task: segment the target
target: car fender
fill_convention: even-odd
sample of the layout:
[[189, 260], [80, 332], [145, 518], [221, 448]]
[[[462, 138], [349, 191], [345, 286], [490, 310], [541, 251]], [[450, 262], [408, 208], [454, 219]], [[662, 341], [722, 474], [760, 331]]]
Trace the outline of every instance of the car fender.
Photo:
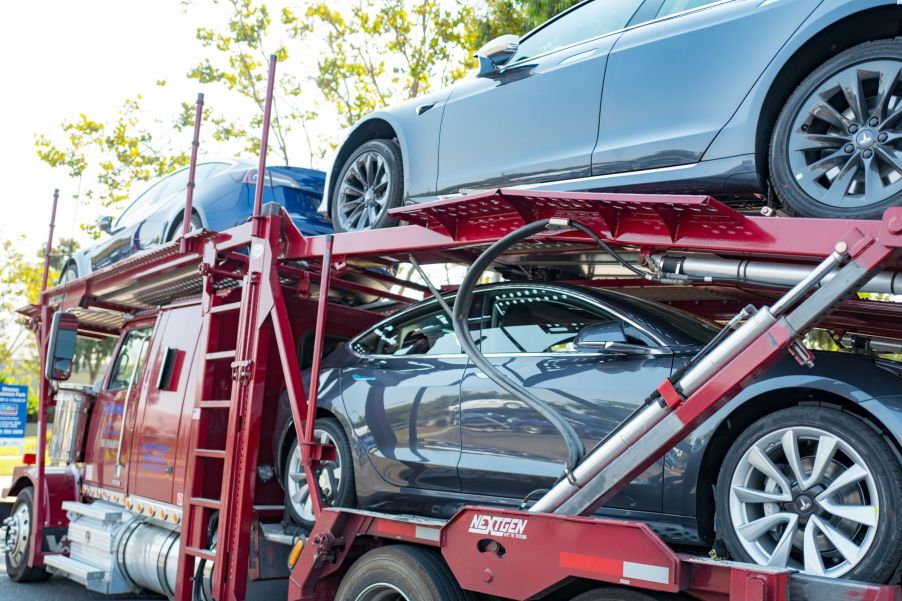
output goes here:
[[758, 122], [768, 95], [782, 69], [798, 50], [830, 26], [848, 17], [879, 7], [898, 6], [894, 0], [824, 0], [809, 16], [790, 38], [764, 71], [728, 123], [719, 132], [703, 155], [703, 161], [755, 153], [756, 147]]
[[696, 514], [697, 503], [696, 495], [700, 493], [696, 489], [707, 447], [719, 426], [744, 404], [769, 393], [789, 392], [801, 389], [820, 391], [854, 404], [866, 415], [892, 432], [897, 443], [902, 446], [902, 400], [895, 411], [881, 406], [872, 394], [853, 384], [823, 374], [802, 372], [762, 379], [747, 387], [678, 444], [665, 457], [664, 507], [667, 513], [692, 516]]
[[[68, 522], [66, 512], [61, 508], [64, 501], [80, 501], [80, 495], [78, 490], [80, 477], [78, 470], [70, 466], [63, 467], [45, 467], [44, 484], [41, 495], [44, 514], [47, 518], [42, 526], [50, 528], [67, 526]], [[23, 489], [29, 487], [36, 487], [37, 477], [37, 466], [18, 466], [14, 468], [11, 487], [0, 496], [14, 497]]]

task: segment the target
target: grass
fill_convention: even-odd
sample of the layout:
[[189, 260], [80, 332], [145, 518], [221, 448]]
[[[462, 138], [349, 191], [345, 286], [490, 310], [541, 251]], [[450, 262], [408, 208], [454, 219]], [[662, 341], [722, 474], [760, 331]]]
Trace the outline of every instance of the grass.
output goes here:
[[[22, 464], [22, 453], [19, 448], [15, 446], [4, 446], [0, 448], [0, 477], [11, 475], [14, 467]], [[37, 436], [31, 436], [24, 439], [24, 453], [35, 452], [37, 444]]]

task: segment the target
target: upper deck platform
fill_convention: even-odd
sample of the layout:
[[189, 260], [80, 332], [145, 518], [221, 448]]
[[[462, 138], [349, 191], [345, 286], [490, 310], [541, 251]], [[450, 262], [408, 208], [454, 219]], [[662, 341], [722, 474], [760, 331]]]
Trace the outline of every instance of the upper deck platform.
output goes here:
[[[707, 196], [687, 196], [535, 192], [504, 189], [394, 209], [392, 213], [408, 224], [390, 229], [305, 238], [277, 205], [268, 205], [259, 220], [279, 220], [278, 270], [283, 284], [296, 285], [305, 277], [316, 283], [327, 247], [331, 245], [333, 261], [350, 264], [344, 273], [359, 272], [367, 266], [405, 262], [412, 253], [421, 263], [469, 263], [487, 245], [524, 224], [546, 218], [570, 219], [583, 223], [612, 246], [631, 252], [648, 253], [667, 251], [698, 252], [727, 257], [753, 257], [813, 264], [832, 252], [835, 244], [854, 228], [872, 237], [891, 236], [890, 227], [902, 229], [902, 209], [890, 209], [883, 221], [832, 220], [747, 216]], [[203, 282], [201, 267], [206, 261], [222, 273], [235, 276], [218, 279], [224, 289], [241, 285], [242, 267], [253, 242], [254, 224], [250, 222], [224, 232], [191, 232], [186, 238], [137, 255], [96, 272], [44, 292], [41, 302], [77, 313], [84, 324], [102, 333], [113, 333], [132, 316], [199, 293]], [[629, 288], [631, 293], [674, 305], [717, 319], [744, 302], [768, 302], [773, 296], [765, 286], [739, 286], [727, 281], [688, 286], [650, 286], [647, 282], [607, 277], [604, 286]], [[902, 305], [872, 300], [849, 299], [832, 318], [836, 327], [867, 333], [902, 336]], [[511, 250], [507, 259], [525, 258], [539, 264], [546, 256], [558, 262], [566, 256], [575, 264], [599, 253], [596, 244], [579, 231], [551, 230]], [[361, 288], [338, 273], [337, 288]], [[902, 257], [897, 256], [887, 269], [902, 271]], [[34, 307], [22, 310], [27, 316], [38, 316]], [[398, 293], [384, 293], [389, 298], [404, 300]], [[409, 287], [422, 292], [423, 286], [409, 283]]]

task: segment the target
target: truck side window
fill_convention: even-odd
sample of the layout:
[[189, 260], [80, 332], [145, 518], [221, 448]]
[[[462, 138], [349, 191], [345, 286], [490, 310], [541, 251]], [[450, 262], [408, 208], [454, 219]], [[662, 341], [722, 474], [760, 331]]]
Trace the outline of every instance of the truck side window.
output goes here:
[[152, 328], [135, 329], [127, 333], [116, 357], [108, 385], [106, 390], [113, 391], [124, 390], [128, 388], [133, 379], [140, 375], [146, 356], [146, 350], [145, 341], [151, 336]]

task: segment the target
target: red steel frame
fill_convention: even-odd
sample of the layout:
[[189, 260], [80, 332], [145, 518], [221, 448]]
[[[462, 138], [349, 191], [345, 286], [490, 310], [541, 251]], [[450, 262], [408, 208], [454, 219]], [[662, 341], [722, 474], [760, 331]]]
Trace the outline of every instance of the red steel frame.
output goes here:
[[[259, 416], [271, 342], [276, 346], [295, 424], [301, 424], [304, 468], [311, 483], [317, 463], [335, 452], [313, 440], [313, 428], [330, 284], [337, 265], [356, 257], [382, 262], [400, 260], [412, 252], [423, 262], [470, 258], [477, 249], [534, 220], [553, 217], [581, 221], [612, 245], [637, 247], [643, 252], [681, 250], [815, 261], [831, 253], [839, 240], [847, 242], [852, 262], [867, 273], [879, 268], [899, 268], [902, 243], [902, 208], [888, 209], [882, 221], [793, 220], [744, 216], [708, 197], [560, 193], [501, 190], [394, 211], [410, 224], [391, 231], [390, 237], [379, 231], [304, 238], [283, 212], [260, 212], [271, 92], [267, 103], [253, 221], [221, 234], [203, 232], [184, 236], [175, 250], [168, 247], [41, 294], [38, 335], [43, 365], [50, 319], [54, 311], [93, 306], [127, 312], [131, 309], [103, 302], [103, 292], [142, 283], [197, 265], [207, 283], [229, 261], [242, 263], [244, 287], [233, 370], [242, 383], [234, 387], [229, 408], [230, 438], [222, 456], [224, 462], [218, 545], [215, 552], [182, 548], [176, 599], [188, 601], [194, 557], [215, 558], [214, 595], [219, 600], [243, 600], [254, 495], [254, 466], [260, 437]], [[791, 589], [810, 599], [839, 592], [846, 598], [885, 600], [899, 598], [899, 588], [796, 578], [786, 571], [698, 559], [673, 553], [646, 525], [628, 522], [532, 513], [494, 508], [465, 507], [447, 522], [350, 510], [323, 509], [315, 486], [312, 490], [317, 524], [290, 577], [290, 601], [324, 601], [331, 599], [351, 557], [360, 550], [398, 540], [438, 547], [461, 585], [470, 590], [517, 599], [530, 599], [568, 578], [578, 577], [664, 591], [682, 591], [704, 600], [781, 601]], [[662, 453], [775, 359], [795, 337], [794, 329], [782, 318], [687, 399], [676, 395], [667, 379], [660, 390], [685, 427], [673, 439], [656, 441]], [[308, 262], [307, 278], [320, 280], [313, 372], [308, 392], [303, 391], [280, 276], [304, 271], [281, 264], [288, 260]], [[39, 541], [48, 506], [42, 499], [47, 408], [53, 403], [49, 382], [42, 377], [36, 496], [32, 540]], [[556, 253], [558, 245], [584, 245], [586, 236], [566, 229], [542, 236], [537, 250]], [[29, 565], [43, 564], [42, 545], [33, 545]], [[183, 528], [183, 540], [200, 527], [188, 517]], [[270, 62], [270, 91], [276, 63]], [[809, 233], [804, 240], [796, 235], [800, 228]], [[199, 98], [196, 133], [202, 104]]]

